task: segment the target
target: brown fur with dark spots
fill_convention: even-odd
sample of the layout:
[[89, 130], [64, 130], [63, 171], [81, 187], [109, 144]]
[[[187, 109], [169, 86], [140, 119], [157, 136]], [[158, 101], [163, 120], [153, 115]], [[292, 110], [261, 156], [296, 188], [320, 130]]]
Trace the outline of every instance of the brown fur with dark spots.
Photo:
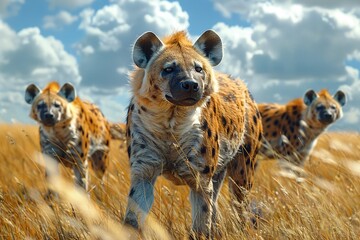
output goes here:
[[[259, 112], [244, 83], [240, 80], [231, 79], [228, 75], [214, 72], [208, 58], [199, 51], [187, 37], [185, 32], [178, 32], [164, 39], [164, 46], [155, 56], [149, 59], [149, 66], [136, 67], [131, 74], [131, 81], [133, 96], [128, 109], [126, 135], [130, 160], [132, 181], [125, 222], [135, 227], [141, 227], [148, 211], [151, 207], [153, 199], [153, 185], [158, 175], [163, 175], [177, 184], [187, 184], [191, 189], [191, 196], [193, 219], [192, 230], [202, 236], [209, 236], [211, 226], [216, 219], [216, 203], [218, 194], [227, 171], [230, 178], [230, 187], [239, 202], [243, 201], [245, 192], [251, 188], [256, 164], [255, 157], [261, 144], [262, 126]], [[172, 93], [171, 80], [181, 81], [190, 77], [199, 84], [202, 97], [196, 103], [186, 106], [174, 104], [168, 100], [167, 95]], [[178, 70], [170, 80], [164, 72], [168, 64]], [[202, 72], [195, 71], [197, 64], [201, 64]], [[140, 38], [135, 45], [135, 51], [139, 41], [144, 41]], [[151, 34], [146, 35], [152, 38]]]
[[[110, 133], [110, 124], [106, 119], [98, 107], [93, 104], [83, 101], [77, 97], [70, 102], [60, 95], [60, 85], [56, 82], [51, 82], [34, 97], [30, 116], [40, 124], [40, 139], [42, 152], [50, 156], [67, 167], [73, 168], [76, 178], [76, 183], [83, 187], [88, 187], [88, 182], [84, 183], [83, 179], [88, 171], [88, 163], [100, 179], [102, 178], [108, 166], [109, 148], [111, 137], [118, 138], [114, 135], [118, 132], [118, 137], [121, 137], [120, 125], [112, 124], [113, 130], [113, 134]], [[53, 125], [45, 125], [41, 117], [39, 103], [43, 108], [52, 109], [56, 112], [57, 120]], [[54, 108], [55, 101], [58, 106]]]
[[[340, 91], [332, 97], [327, 90], [324, 89], [316, 93], [311, 90], [306, 93], [312, 93], [314, 98], [307, 106], [304, 102], [307, 97], [305, 94], [304, 99], [299, 98], [291, 101], [284, 105], [270, 103], [258, 104], [259, 109], [261, 114], [264, 131], [264, 139], [265, 143], [261, 149], [261, 154], [269, 157], [282, 159], [298, 166], [302, 166], [308, 157], [318, 137], [329, 125], [333, 123], [342, 116], [342, 107], [345, 103], [345, 95]], [[319, 111], [326, 111], [333, 116], [330, 120], [325, 122], [320, 120], [321, 116]], [[323, 106], [323, 110], [319, 109]]]

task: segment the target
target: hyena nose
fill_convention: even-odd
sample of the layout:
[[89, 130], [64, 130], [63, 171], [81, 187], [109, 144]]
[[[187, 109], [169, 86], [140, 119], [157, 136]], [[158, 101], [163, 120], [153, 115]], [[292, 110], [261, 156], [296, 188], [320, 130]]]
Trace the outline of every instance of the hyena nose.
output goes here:
[[324, 118], [325, 120], [329, 120], [332, 119], [332, 115], [331, 114], [326, 112], [325, 114], [324, 112]]
[[321, 121], [325, 123], [331, 123], [333, 121], [333, 117], [331, 113], [329, 112], [323, 112], [320, 116], [320, 121]]
[[45, 113], [44, 115], [44, 119], [49, 120], [53, 118], [55, 116], [53, 114], [48, 112], [49, 113]]
[[193, 80], [186, 80], [181, 83], [181, 85], [182, 89], [186, 91], [187, 92], [198, 92], [199, 90], [199, 86], [197, 82]]

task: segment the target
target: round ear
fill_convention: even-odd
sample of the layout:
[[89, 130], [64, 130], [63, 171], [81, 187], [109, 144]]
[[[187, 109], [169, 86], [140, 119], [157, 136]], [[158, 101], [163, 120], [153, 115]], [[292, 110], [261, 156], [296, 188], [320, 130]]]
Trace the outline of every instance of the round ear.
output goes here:
[[304, 101], [305, 105], [309, 106], [318, 96], [316, 92], [313, 90], [309, 90], [305, 93], [304, 97]]
[[208, 58], [212, 66], [216, 66], [217, 65], [221, 62], [223, 55], [223, 50], [221, 38], [219, 36], [215, 31], [211, 30], [207, 30], [201, 35], [195, 43], [194, 46], [197, 50], [201, 52], [204, 56]]
[[61, 88], [58, 93], [58, 95], [64, 98], [69, 102], [71, 102], [75, 100], [76, 96], [76, 91], [73, 85], [69, 83], [65, 83]]
[[34, 100], [41, 92], [41, 91], [35, 84], [31, 84], [26, 88], [25, 93], [25, 100], [28, 104], [32, 104]]
[[154, 55], [157, 52], [163, 47], [163, 43], [162, 42], [154, 33], [150, 32], [146, 32], [138, 38], [135, 43], [133, 49], [133, 60], [136, 65], [141, 68], [146, 68], [146, 67], [150, 60]]
[[338, 91], [337, 91], [333, 97], [337, 102], [339, 102], [340, 105], [343, 106], [346, 104], [346, 96], [344, 92], [340, 90]]

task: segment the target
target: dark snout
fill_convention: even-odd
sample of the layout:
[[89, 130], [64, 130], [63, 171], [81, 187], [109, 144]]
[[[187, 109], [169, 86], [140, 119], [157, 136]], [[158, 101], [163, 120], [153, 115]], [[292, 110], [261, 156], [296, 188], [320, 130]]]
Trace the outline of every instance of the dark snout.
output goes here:
[[174, 104], [184, 106], [190, 106], [195, 104], [201, 99], [202, 95], [201, 87], [200, 86], [196, 80], [192, 79], [187, 79], [180, 81], [171, 83], [170, 86], [170, 91], [172, 95], [173, 96], [166, 96], [167, 100], [173, 103]]
[[187, 93], [191, 94], [195, 93], [199, 91], [199, 86], [197, 82], [193, 80], [186, 80], [182, 82], [181, 82], [180, 86], [182, 91], [186, 92]]
[[328, 124], [333, 122], [334, 120], [334, 114], [333, 114], [330, 112], [326, 110], [324, 111], [322, 111], [319, 116], [320, 118], [319, 120], [323, 123], [324, 123]]
[[41, 116], [42, 123], [46, 126], [52, 126], [56, 124], [54, 123], [56, 123], [54, 114], [53, 114], [50, 112], [47, 111], [45, 112], [46, 111], [42, 112], [40, 116]]

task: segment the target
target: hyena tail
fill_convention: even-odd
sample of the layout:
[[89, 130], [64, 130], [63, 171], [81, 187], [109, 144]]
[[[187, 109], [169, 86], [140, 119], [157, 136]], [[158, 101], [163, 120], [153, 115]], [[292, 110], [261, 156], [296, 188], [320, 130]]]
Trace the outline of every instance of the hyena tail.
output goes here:
[[110, 131], [111, 137], [112, 139], [116, 139], [125, 141], [126, 137], [126, 125], [122, 123], [110, 123]]

